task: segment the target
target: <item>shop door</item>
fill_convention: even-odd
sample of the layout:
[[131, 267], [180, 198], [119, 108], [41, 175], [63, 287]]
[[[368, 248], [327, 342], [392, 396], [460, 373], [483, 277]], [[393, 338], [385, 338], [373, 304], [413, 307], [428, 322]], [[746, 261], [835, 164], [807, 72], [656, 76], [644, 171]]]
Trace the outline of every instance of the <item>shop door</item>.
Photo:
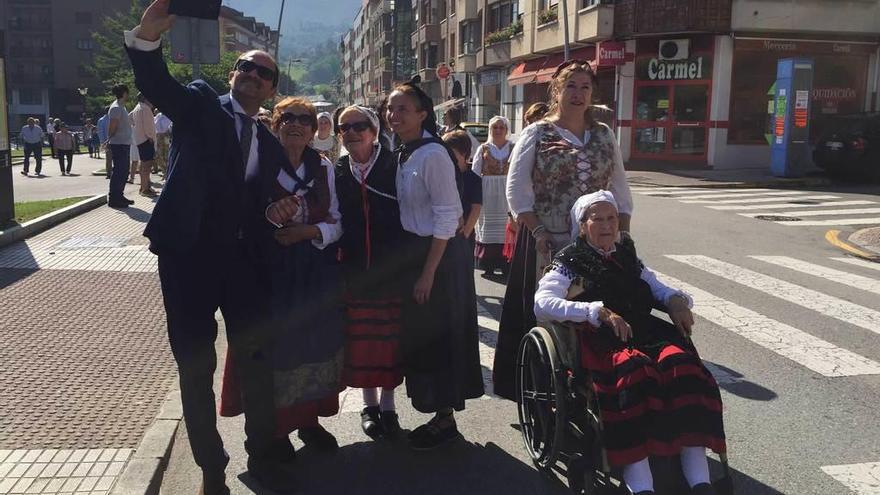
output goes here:
[[634, 125], [633, 156], [639, 158], [649, 158], [669, 160], [705, 160], [707, 150], [706, 145], [708, 129], [707, 125], [710, 88], [707, 83], [678, 83], [676, 84], [649, 84], [641, 85], [636, 88], [636, 103]]

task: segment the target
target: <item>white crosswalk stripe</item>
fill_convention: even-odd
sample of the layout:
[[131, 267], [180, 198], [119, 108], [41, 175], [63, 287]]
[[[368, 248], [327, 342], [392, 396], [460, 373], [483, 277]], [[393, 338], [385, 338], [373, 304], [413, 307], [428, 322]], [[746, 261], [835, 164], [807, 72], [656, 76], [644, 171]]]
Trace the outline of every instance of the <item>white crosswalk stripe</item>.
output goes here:
[[770, 295], [817, 312], [823, 315], [843, 321], [880, 335], [880, 312], [875, 310], [792, 283], [781, 280], [744, 268], [712, 258], [700, 255], [666, 255], [671, 259]]
[[822, 278], [834, 282], [840, 283], [865, 291], [880, 295], [880, 280], [876, 280], [869, 277], [854, 274], [785, 256], [750, 256], [751, 258], [766, 262], [771, 264], [780, 266], [806, 274]]
[[683, 197], [677, 199], [683, 199], [689, 201], [693, 200], [708, 199], [714, 200], [717, 199], [740, 198], [766, 197], [783, 196], [799, 196], [809, 194], [806, 192], [780, 191], [770, 191], [768, 192], [740, 193], [710, 194], [703, 194]]
[[845, 201], [829, 201], [810, 203], [788, 203], [768, 204], [746, 205], [732, 205], [706, 206], [707, 208], [720, 211], [737, 211], [756, 210], [779, 209], [791, 209], [814, 208], [867, 205], [876, 204], [876, 202], [865, 200], [847, 200]]
[[846, 257], [833, 257], [832, 260], [845, 263], [852, 265], [870, 269], [880, 271], [880, 263], [868, 261], [856, 258]]
[[873, 217], [869, 218], [851, 218], [827, 220], [795, 221], [781, 221], [773, 222], [781, 225], [794, 226], [840, 226], [863, 225], [880, 225], [880, 217]]
[[[723, 195], [732, 194], [731, 189], [693, 189], [691, 188], [685, 189], [680, 188], [676, 190], [660, 190], [656, 189], [642, 190], [634, 190], [632, 191], [642, 195], [651, 196], [669, 196], [674, 195], [683, 199], [691, 195]], [[736, 193], [752, 193], [776, 191], [769, 189], [759, 189], [736, 189]]]
[[880, 364], [862, 356], [841, 348], [798, 329], [716, 296], [696, 287], [664, 274], [657, 273], [658, 278], [668, 285], [679, 289], [691, 295], [694, 300], [693, 313], [762, 347], [787, 358], [825, 377], [837, 377], [880, 374]]
[[[799, 217], [820, 216], [858, 215], [869, 214], [880, 214], [880, 208], [855, 208], [853, 209], [825, 210], [816, 210], [787, 213], [787, 215]], [[748, 217], [752, 218], [762, 216], [780, 215], [778, 212], [762, 212], [758, 213], [739, 213], [740, 216]]]
[[841, 483], [851, 490], [857, 495], [880, 495], [880, 462], [871, 462], [867, 463], [844, 465], [826, 466], [822, 467], [821, 470]]
[[769, 203], [777, 201], [792, 200], [802, 201], [807, 200], [816, 200], [839, 199], [839, 196], [829, 195], [810, 195], [798, 196], [797, 193], [786, 196], [763, 197], [755, 198], [733, 199], [715, 200], [683, 200], [680, 202], [687, 204], [748, 204]]

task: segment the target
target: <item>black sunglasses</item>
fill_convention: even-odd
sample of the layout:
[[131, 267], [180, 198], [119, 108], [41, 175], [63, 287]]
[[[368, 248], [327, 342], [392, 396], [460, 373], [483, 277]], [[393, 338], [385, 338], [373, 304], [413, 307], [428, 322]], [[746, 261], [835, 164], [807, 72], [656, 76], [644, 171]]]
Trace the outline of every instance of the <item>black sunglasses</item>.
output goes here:
[[564, 62], [558, 65], [555, 71], [551, 77], [551, 79], [555, 79], [563, 70], [571, 66], [578, 65], [583, 69], [593, 75], [593, 71], [589, 61], [581, 59], [573, 59]]
[[313, 126], [316, 124], [315, 119], [316, 118], [309, 114], [296, 114], [288, 112], [283, 112], [280, 117], [280, 123], [283, 124], [297, 122], [305, 126]]
[[259, 65], [252, 61], [244, 59], [240, 59], [236, 61], [233, 69], [239, 72], [246, 73], [256, 70], [257, 76], [266, 81], [270, 81], [276, 86], [278, 79], [278, 73], [275, 71], [266, 67]]
[[345, 123], [338, 126], [338, 133], [343, 134], [348, 131], [352, 130], [359, 133], [367, 130], [371, 128], [371, 123], [364, 121], [361, 121], [350, 124]]

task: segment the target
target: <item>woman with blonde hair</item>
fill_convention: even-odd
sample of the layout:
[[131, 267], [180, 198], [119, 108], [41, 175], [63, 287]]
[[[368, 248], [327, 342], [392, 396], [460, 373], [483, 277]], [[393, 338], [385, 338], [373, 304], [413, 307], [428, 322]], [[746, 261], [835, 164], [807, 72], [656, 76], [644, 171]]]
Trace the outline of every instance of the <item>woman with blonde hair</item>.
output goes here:
[[628, 237], [632, 200], [616, 138], [610, 128], [592, 117], [593, 90], [597, 84], [597, 77], [587, 61], [571, 60], [560, 65], [552, 76], [549, 91], [550, 109], [545, 118], [525, 128], [512, 152], [506, 192], [510, 210], [520, 225], [501, 315], [498, 342], [494, 365], [495, 393], [512, 401], [515, 396], [515, 357], [521, 337], [535, 325], [534, 298], [537, 279], [551, 260], [553, 253], [571, 242], [570, 210], [580, 196], [603, 189], [612, 191], [618, 201], [621, 233]]

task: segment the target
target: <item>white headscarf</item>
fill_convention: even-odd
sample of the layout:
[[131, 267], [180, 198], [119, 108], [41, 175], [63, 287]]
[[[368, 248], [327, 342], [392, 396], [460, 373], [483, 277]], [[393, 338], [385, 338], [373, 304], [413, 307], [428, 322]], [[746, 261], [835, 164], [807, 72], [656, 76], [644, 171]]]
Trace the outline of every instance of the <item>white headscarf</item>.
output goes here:
[[594, 193], [583, 195], [576, 201], [571, 210], [571, 236], [572, 240], [578, 237], [580, 230], [579, 225], [588, 209], [594, 204], [602, 202], [610, 203], [618, 211], [618, 205], [612, 193], [606, 190], [599, 190]]
[[501, 121], [507, 130], [509, 134], [510, 131], [510, 124], [509, 120], [505, 117], [501, 116], [495, 116], [490, 119], [488, 126], [489, 125], [490, 129], [494, 123]]
[[317, 115], [317, 116], [316, 120], [319, 121], [323, 118], [327, 119], [331, 124], [331, 126], [333, 125], [333, 121], [332, 116], [330, 113], [326, 112], [322, 112]]
[[381, 131], [380, 123], [378, 114], [371, 108], [359, 105], [352, 105], [347, 107], [340, 113], [340, 117], [345, 113], [349, 111], [357, 111], [367, 118], [375, 132], [374, 144], [378, 144]]

